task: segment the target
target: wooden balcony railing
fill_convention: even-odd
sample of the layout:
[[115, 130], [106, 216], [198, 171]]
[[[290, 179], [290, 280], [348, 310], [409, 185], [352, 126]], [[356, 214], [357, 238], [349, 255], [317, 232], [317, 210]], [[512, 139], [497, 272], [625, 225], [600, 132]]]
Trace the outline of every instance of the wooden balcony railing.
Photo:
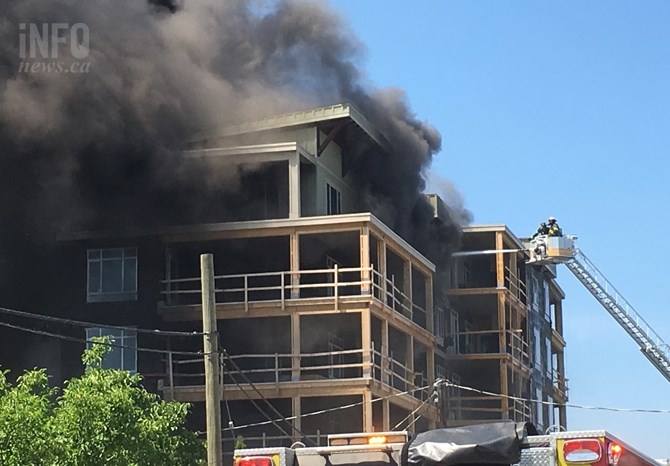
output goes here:
[[[429, 386], [423, 372], [414, 372], [403, 362], [374, 349], [368, 350], [355, 349], [349, 350], [294, 354], [253, 354], [229, 355], [239, 370], [234, 370], [231, 364], [225, 366], [221, 373], [221, 384], [271, 384], [278, 388], [283, 383], [371, 378], [390, 388], [403, 392], [422, 400], [427, 396], [428, 391], [417, 389]], [[168, 393], [182, 387], [191, 387], [204, 386], [204, 358], [182, 358], [168, 351], [166, 362], [166, 378], [163, 383], [163, 390]], [[296, 359], [299, 365], [292, 367]]]
[[[394, 276], [388, 277], [375, 270], [373, 266], [365, 268], [341, 268], [336, 266], [331, 269], [324, 269], [221, 275], [215, 276], [215, 294], [217, 304], [229, 303], [242, 304], [247, 312], [251, 303], [268, 302], [276, 302], [283, 311], [288, 302], [299, 299], [332, 298], [335, 310], [339, 309], [341, 298], [348, 296], [370, 296], [390, 308], [426, 329], [426, 307], [412, 301], [396, 284]], [[161, 281], [166, 306], [179, 306], [200, 304], [200, 276], [187, 278], [172, 278]]]

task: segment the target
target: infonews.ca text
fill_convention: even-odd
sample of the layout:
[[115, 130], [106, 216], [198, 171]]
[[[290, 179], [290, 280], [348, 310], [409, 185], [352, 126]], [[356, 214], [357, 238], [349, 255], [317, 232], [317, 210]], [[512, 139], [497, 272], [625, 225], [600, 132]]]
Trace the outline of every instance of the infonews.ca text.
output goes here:
[[91, 62], [74, 62], [48, 61], [21, 61], [19, 67], [19, 73], [54, 73], [75, 74], [86, 73], [90, 72]]

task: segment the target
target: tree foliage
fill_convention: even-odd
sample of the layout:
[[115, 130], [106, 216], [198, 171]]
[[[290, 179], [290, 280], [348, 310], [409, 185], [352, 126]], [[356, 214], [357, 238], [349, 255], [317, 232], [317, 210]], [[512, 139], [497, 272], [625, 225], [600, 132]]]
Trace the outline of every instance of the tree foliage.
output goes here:
[[141, 376], [124, 371], [101, 368], [101, 361], [107, 349], [104, 337], [100, 343], [85, 351], [82, 359], [86, 367], [83, 375], [69, 380], [62, 390], [49, 387], [47, 372], [42, 369], [25, 372], [13, 385], [8, 382], [6, 372], [0, 372], [0, 463], [4, 466], [99, 466], [180, 466], [204, 464], [205, 451], [203, 442], [183, 426], [188, 410], [188, 404], [162, 401], [158, 396], [146, 391], [140, 384]]

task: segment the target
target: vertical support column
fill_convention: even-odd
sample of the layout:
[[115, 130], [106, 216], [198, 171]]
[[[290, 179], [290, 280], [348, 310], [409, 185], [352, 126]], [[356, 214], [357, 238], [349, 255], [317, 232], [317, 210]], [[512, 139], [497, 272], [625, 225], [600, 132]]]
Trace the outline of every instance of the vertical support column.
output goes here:
[[511, 272], [510, 275], [510, 279], [513, 283], [511, 289], [513, 294], [516, 298], [521, 299], [520, 292], [520, 283], [521, 277], [518, 276], [518, 262], [517, 253], [511, 253], [510, 256], [510, 268]]
[[413, 301], [412, 278], [412, 265], [411, 261], [404, 261], [403, 264], [403, 292], [408, 298], [409, 303], [403, 303], [409, 308], [410, 312], [413, 312], [412, 305]]
[[364, 432], [373, 432], [374, 428], [373, 421], [372, 396], [371, 390], [368, 388], [364, 390], [362, 397], [363, 399], [363, 424]]
[[370, 281], [371, 279], [371, 274], [369, 269], [370, 265], [370, 240], [369, 227], [361, 227], [359, 238], [360, 260], [361, 274], [360, 279], [362, 283], [361, 286], [361, 294], [369, 294], [371, 289]]
[[413, 388], [415, 384], [414, 361], [414, 340], [412, 335], [407, 335], [406, 342], [406, 362], [405, 364], [408, 372], [405, 376], [406, 379], [410, 381], [411, 386], [406, 388], [406, 390]]
[[[504, 268], [504, 255], [501, 251], [496, 254], [496, 279], [497, 287], [502, 289], [505, 285]], [[500, 251], [504, 249], [503, 232], [496, 232], [496, 242], [495, 246], [496, 250]]]
[[562, 406], [558, 408], [559, 414], [559, 422], [562, 427], [567, 428], [567, 410], [565, 406]]
[[297, 151], [289, 156], [288, 165], [289, 198], [289, 219], [296, 219], [300, 218], [301, 213], [300, 174], [300, 155]]
[[382, 405], [382, 431], [387, 432], [391, 430], [390, 421], [390, 403], [389, 399], [385, 399], [381, 401]]
[[363, 378], [372, 377], [372, 364], [371, 351], [372, 347], [371, 336], [371, 313], [369, 308], [361, 310], [361, 342], [363, 370], [362, 372]]
[[382, 237], [377, 240], [377, 256], [378, 260], [377, 269], [380, 275], [379, 276], [380, 283], [379, 298], [382, 302], [386, 303], [386, 288], [387, 265], [386, 256], [387, 252], [385, 239]]
[[435, 379], [435, 355], [434, 348], [431, 347], [427, 349], [426, 356], [427, 362], [426, 360], [427, 368], [427, 376], [429, 383], [434, 383]]
[[291, 275], [290, 279], [291, 285], [291, 299], [296, 299], [300, 297], [300, 291], [299, 287], [300, 283], [300, 275], [297, 273], [300, 269], [300, 249], [299, 234], [294, 230], [290, 235], [290, 267]]
[[292, 381], [300, 381], [300, 369], [301, 337], [300, 314], [295, 312], [291, 314], [291, 348], [292, 362], [291, 367]]
[[[498, 292], [498, 320], [499, 342], [499, 350], [502, 354], [507, 352], [506, 341], [506, 317], [505, 308], [506, 300], [504, 292]], [[500, 359], [500, 393], [507, 396], [509, 392], [507, 370], [507, 364], [506, 359]], [[504, 419], [508, 419], [509, 409], [509, 399], [504, 397], [501, 401], [501, 407], [504, 414]]]
[[382, 332], [381, 339], [382, 337], [381, 348], [382, 357], [381, 364], [381, 379], [382, 383], [389, 385], [391, 383], [388, 370], [389, 344], [389, 325], [387, 320], [382, 320], [381, 331]]
[[434, 293], [434, 286], [433, 288], [434, 274], [430, 274], [425, 277], [425, 287], [426, 309], [426, 328], [430, 333], [435, 334], [435, 330], [434, 326], [435, 324]]
[[298, 432], [302, 431], [301, 418], [301, 399], [298, 395], [298, 397], [292, 397], [292, 415], [296, 417], [292, 420], [293, 428], [293, 436], [294, 434], [293, 440], [296, 441], [302, 440], [299, 435]]

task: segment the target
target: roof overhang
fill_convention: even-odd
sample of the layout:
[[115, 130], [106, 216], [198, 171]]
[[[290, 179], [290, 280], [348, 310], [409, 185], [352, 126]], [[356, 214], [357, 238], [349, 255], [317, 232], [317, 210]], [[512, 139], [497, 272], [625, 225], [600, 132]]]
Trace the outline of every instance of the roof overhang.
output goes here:
[[313, 125], [317, 125], [325, 123], [331, 125], [342, 120], [349, 120], [362, 130], [379, 145], [386, 150], [390, 151], [390, 144], [387, 138], [357, 109], [353, 105], [346, 103], [341, 103], [332, 105], [304, 110], [228, 125], [218, 130], [208, 133], [203, 133], [195, 140], [202, 141], [210, 141], [240, 135], [258, 132]]

